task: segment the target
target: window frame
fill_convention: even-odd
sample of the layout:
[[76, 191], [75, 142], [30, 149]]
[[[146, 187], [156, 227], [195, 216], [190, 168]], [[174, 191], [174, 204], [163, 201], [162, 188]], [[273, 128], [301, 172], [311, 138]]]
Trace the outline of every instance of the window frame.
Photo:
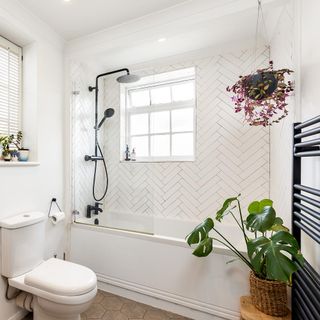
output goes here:
[[[132, 148], [131, 139], [134, 137], [148, 137], [148, 149], [149, 155], [144, 157], [137, 157], [136, 162], [191, 162], [195, 161], [196, 155], [196, 108], [197, 104], [196, 93], [196, 86], [195, 67], [165, 73], [168, 77], [168, 79], [160, 81], [146, 81], [142, 84], [134, 86], [130, 85], [125, 87], [124, 94], [124, 125], [125, 129], [124, 146], [128, 144]], [[193, 81], [194, 87], [194, 99], [185, 101], [173, 101], [169, 103], [152, 104], [151, 97], [151, 90], [154, 88], [158, 88], [172, 86]], [[182, 134], [185, 133], [193, 133], [193, 155], [182, 156], [172, 155], [172, 137], [176, 134]], [[172, 132], [172, 110], [191, 109], [193, 110], [193, 130]], [[169, 131], [160, 133], [150, 133], [150, 119], [151, 113], [162, 111], [169, 111]], [[169, 135], [170, 141], [170, 156], [151, 156], [151, 136]], [[130, 115], [147, 114], [148, 116], [148, 133], [130, 135], [131, 130]], [[130, 92], [142, 90], [144, 89], [149, 89], [149, 94], [150, 104], [146, 106], [133, 107], [131, 104], [131, 99]], [[189, 69], [193, 69], [192, 75], [188, 74], [184, 76], [169, 77], [172, 74], [182, 72]], [[153, 79], [161, 78], [163, 74], [153, 75]], [[121, 155], [121, 160], [123, 160], [123, 155]], [[142, 79], [151, 77], [148, 76]]]
[[22, 130], [22, 126], [23, 104], [23, 51], [22, 47], [21, 47], [9, 40], [4, 37], [0, 36], [0, 47], [6, 50], [11, 52], [17, 56], [18, 60], [18, 78], [19, 88], [18, 92], [19, 96], [18, 102], [18, 106], [17, 110], [18, 114], [17, 119], [18, 117], [17, 126], [17, 132], [12, 132], [10, 129], [10, 111], [8, 111], [8, 129], [7, 133], [1, 132], [0, 131], [0, 135], [6, 135], [17, 134], [18, 131]]

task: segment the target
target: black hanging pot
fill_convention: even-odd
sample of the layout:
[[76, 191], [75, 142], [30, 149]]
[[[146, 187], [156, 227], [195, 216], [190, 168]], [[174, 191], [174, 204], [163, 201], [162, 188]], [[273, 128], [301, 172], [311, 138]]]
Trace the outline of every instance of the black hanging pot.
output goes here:
[[262, 100], [267, 98], [276, 90], [278, 85], [278, 81], [274, 73], [275, 72], [259, 72], [248, 77], [246, 81], [246, 96], [253, 100]]

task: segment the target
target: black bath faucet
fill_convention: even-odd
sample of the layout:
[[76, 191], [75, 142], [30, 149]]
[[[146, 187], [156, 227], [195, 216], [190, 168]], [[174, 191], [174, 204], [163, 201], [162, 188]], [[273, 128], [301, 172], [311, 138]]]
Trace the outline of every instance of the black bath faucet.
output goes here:
[[97, 215], [98, 215], [99, 212], [103, 212], [103, 210], [98, 206], [103, 204], [98, 202], [97, 202], [96, 201], [94, 206], [90, 205], [87, 205], [87, 218], [91, 218], [91, 216], [92, 212]]

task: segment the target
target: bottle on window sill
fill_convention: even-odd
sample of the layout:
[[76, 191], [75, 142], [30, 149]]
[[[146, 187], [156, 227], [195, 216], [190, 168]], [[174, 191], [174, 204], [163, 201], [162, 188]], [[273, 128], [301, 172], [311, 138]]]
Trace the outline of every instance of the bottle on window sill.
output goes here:
[[136, 153], [135, 148], [133, 148], [131, 154], [131, 161], [136, 161]]
[[125, 159], [123, 160], [127, 161], [130, 161], [131, 157], [130, 150], [128, 145], [126, 145], [125, 155]]

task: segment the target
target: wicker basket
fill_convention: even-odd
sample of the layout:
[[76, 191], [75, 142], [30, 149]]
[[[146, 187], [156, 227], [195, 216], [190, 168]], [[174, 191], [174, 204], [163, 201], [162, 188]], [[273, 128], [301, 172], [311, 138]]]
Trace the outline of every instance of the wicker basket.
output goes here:
[[286, 284], [282, 282], [276, 281], [263, 280], [255, 276], [255, 275], [252, 271], [250, 274], [250, 290], [252, 302], [257, 309], [264, 313], [268, 315], [275, 316], [285, 316], [288, 314], [287, 303], [287, 289]]

